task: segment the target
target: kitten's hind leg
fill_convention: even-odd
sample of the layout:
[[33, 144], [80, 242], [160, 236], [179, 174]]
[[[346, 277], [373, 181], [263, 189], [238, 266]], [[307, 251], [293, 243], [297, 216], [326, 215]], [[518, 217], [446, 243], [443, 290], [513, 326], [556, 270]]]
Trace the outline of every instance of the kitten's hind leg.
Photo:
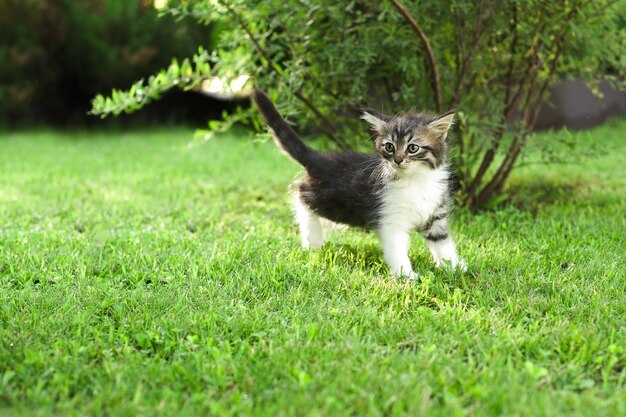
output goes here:
[[323, 245], [323, 231], [320, 220], [320, 217], [302, 202], [297, 193], [294, 197], [294, 203], [296, 219], [299, 226], [302, 245], [304, 249], [319, 248]]
[[405, 231], [395, 229], [391, 227], [384, 227], [378, 230], [378, 234], [382, 245], [385, 259], [389, 266], [391, 272], [394, 277], [399, 277], [404, 276], [412, 279], [416, 279], [418, 275], [413, 271], [408, 254], [410, 239], [409, 233]]
[[448, 221], [446, 217], [435, 217], [421, 232], [426, 239], [428, 245], [437, 267], [443, 266], [443, 261], [449, 261], [453, 268], [457, 267], [464, 271], [467, 269], [465, 262], [458, 257], [455, 246], [449, 233], [448, 225]]

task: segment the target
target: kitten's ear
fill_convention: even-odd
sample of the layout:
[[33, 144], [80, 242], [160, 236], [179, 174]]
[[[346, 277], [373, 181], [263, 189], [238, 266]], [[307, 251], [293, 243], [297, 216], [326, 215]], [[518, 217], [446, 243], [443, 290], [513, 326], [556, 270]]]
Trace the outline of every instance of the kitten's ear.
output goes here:
[[455, 111], [456, 110], [452, 110], [437, 116], [433, 121], [428, 124], [428, 128], [438, 137], [445, 141], [449, 130], [454, 121]]
[[379, 112], [369, 109], [363, 109], [362, 113], [361, 118], [369, 123], [374, 130], [381, 133], [384, 127], [390, 119], [390, 117], [383, 114]]

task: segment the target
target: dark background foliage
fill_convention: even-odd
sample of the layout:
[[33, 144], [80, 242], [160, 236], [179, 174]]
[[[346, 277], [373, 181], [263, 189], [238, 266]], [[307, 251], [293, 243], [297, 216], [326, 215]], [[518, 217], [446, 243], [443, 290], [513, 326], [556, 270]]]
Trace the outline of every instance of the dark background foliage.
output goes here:
[[[76, 125], [102, 122], [87, 115], [90, 99], [97, 93], [127, 86], [134, 81], [150, 74], [167, 65], [173, 57], [183, 57], [193, 54], [200, 44], [210, 48], [212, 27], [199, 24], [190, 19], [180, 22], [169, 16], [159, 17], [152, 1], [142, 0], [0, 0], [0, 123], [11, 126], [31, 124]], [[196, 120], [205, 122], [211, 112], [219, 114], [220, 108], [211, 109], [205, 98], [194, 93], [172, 92], [161, 102], [134, 116], [139, 122]]]

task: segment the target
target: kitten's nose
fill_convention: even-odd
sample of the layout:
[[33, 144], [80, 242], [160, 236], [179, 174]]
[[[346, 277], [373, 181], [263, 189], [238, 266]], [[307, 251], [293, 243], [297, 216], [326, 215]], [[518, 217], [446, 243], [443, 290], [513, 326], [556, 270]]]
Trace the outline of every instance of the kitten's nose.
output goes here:
[[394, 158], [393, 158], [397, 165], [399, 165], [403, 162], [403, 158], [399, 156], [394, 156]]

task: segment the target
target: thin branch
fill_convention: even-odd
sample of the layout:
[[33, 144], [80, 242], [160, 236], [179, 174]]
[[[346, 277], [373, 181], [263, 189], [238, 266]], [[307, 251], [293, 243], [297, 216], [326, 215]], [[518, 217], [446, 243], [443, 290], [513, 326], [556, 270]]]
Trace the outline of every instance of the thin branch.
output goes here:
[[552, 77], [556, 71], [556, 66], [562, 52], [563, 44], [558, 44], [557, 47], [552, 64], [549, 75], [544, 82], [544, 83], [537, 98], [534, 107], [534, 113], [530, 121], [529, 128], [530, 130], [534, 129], [536, 123], [540, 112], [541, 106], [544, 101], [547, 88]]
[[[550, 67], [549, 73], [540, 89], [535, 101], [534, 108], [530, 104], [530, 90], [525, 103], [526, 107], [522, 121], [522, 133], [516, 136], [505, 159], [488, 184], [482, 189], [477, 198], [477, 202], [479, 205], [483, 203], [492, 195], [494, 191], [501, 189], [513, 168], [518, 157], [519, 157], [527, 136], [534, 127], [549, 84], [556, 71], [562, 50], [565, 31], [564, 29], [556, 38], [556, 51]], [[572, 17], [570, 13], [568, 19]], [[534, 84], [536, 76], [533, 81]]]
[[[482, 12], [483, 6], [482, 0], [478, 6], [479, 14], [479, 18], [472, 39], [472, 47], [469, 53], [463, 57], [461, 64], [457, 73], [457, 78], [452, 97], [450, 107], [452, 108], [456, 108], [460, 100], [461, 89], [464, 84], [464, 80], [467, 74], [467, 70], [470, 66], [480, 45], [480, 42], [483, 35], [483, 23], [489, 23], [489, 15], [484, 20]], [[463, 30], [461, 27], [458, 35], [461, 35], [462, 42], [461, 47], [464, 52], [465, 48], [465, 43]], [[460, 18], [458, 15], [458, 8], [455, 12], [455, 16], [456, 26], [460, 26]], [[464, 55], [460, 53], [459, 58]]]
[[519, 36], [518, 25], [518, 14], [517, 3], [513, 7], [513, 18], [511, 24], [511, 29], [513, 34], [513, 38], [511, 44], [509, 53], [510, 53], [509, 65], [508, 69], [507, 78], [505, 89], [505, 96], [504, 103], [508, 106], [509, 101], [512, 88], [512, 84], [514, 67], [514, 58], [516, 53]]
[[341, 11], [342, 9], [341, 23], [341, 27], [339, 39], [339, 44], [343, 44], [345, 39], [346, 23], [346, 0], [342, 0], [342, 6]]
[[438, 69], [432, 49], [428, 38], [422, 29], [410, 14], [405, 7], [400, 4], [397, 0], [389, 0], [404, 17], [416, 33], [417, 33], [426, 52], [431, 74], [431, 85], [435, 95], [437, 112], [441, 114], [444, 110]]
[[465, 46], [466, 44], [465, 39], [465, 35], [461, 17], [460, 16], [458, 7], [454, 9], [454, 26], [459, 42], [454, 42], [456, 55], [457, 71], [457, 78], [460, 77], [461, 67], [460, 63], [465, 60], [464, 56]]
[[509, 99], [506, 103], [506, 111], [509, 115], [513, 109], [523, 91], [524, 86], [529, 78], [535, 76], [534, 69], [536, 69], [537, 65], [540, 61], [538, 59], [539, 53], [544, 44], [543, 39], [538, 39], [538, 42], [531, 48], [532, 54], [529, 60], [523, 77], [521, 81], [518, 85], [516, 92], [511, 97], [509, 94]]
[[[349, 146], [342, 138], [335, 136], [337, 129], [327, 117], [307, 98], [301, 93], [301, 88], [292, 94], [302, 102], [313, 112], [323, 125], [325, 134], [342, 149], [349, 149]], [[265, 49], [260, 44], [240, 15], [228, 4], [225, 2], [221, 2], [233, 16], [239, 25], [247, 35], [256, 49], [266, 61], [269, 68], [279, 76], [281, 72], [275, 64]]]
[[[477, 172], [466, 193], [467, 197], [466, 204], [472, 206], [475, 202], [475, 193], [488, 169], [491, 165], [506, 130], [506, 123], [513, 110], [518, 99], [523, 90], [526, 83], [530, 77], [534, 81], [539, 71], [538, 63], [540, 62], [538, 58], [539, 53], [543, 45], [541, 38], [538, 38], [536, 42], [531, 49], [532, 54], [529, 58], [528, 64], [522, 79], [517, 81], [518, 87], [516, 92], [510, 97], [510, 86], [512, 86], [513, 71], [512, 70], [515, 56], [511, 54], [511, 61], [509, 61], [509, 69], [511, 70], [506, 77], [511, 76], [511, 80], [507, 78], [507, 90], [505, 93], [505, 104], [501, 120], [501, 124], [496, 132], [491, 146], [485, 154], [482, 160]], [[514, 39], [512, 40], [511, 51], [513, 52], [517, 46], [517, 30], [513, 33]], [[536, 34], [538, 33], [546, 22], [544, 19], [537, 26]], [[515, 19], [517, 15], [517, 8], [513, 8]]]

